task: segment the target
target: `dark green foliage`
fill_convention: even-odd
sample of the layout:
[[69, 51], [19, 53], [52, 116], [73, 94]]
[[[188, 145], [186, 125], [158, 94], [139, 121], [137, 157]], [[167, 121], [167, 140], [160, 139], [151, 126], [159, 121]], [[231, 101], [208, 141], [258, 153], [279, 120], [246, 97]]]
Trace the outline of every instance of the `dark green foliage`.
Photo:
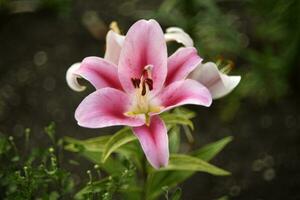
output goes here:
[[[101, 199], [105, 200], [120, 199], [137, 200], [141, 199], [154, 200], [160, 198], [165, 192], [165, 199], [179, 200], [181, 196], [181, 190], [178, 188], [174, 190], [178, 184], [184, 181], [195, 173], [202, 172], [217, 176], [228, 176], [230, 173], [207, 162], [214, 157], [231, 141], [231, 137], [224, 139], [206, 146], [189, 155], [185, 154], [180, 154], [181, 134], [183, 128], [187, 138], [192, 137], [190, 130], [194, 127], [191, 120], [196, 114], [186, 109], [180, 109], [178, 108], [171, 112], [165, 113], [161, 116], [165, 121], [169, 131], [171, 154], [168, 166], [157, 170], [153, 169], [147, 162], [139, 144], [136, 138], [128, 127], [123, 128], [117, 132], [110, 135], [101, 136], [84, 140], [79, 140], [67, 137], [63, 140], [58, 138], [55, 132], [55, 124], [53, 123], [44, 128], [45, 135], [49, 138], [50, 147], [46, 148], [35, 147], [30, 143], [31, 129], [25, 129], [22, 136], [18, 141], [22, 141], [24, 145], [20, 146], [12, 136], [0, 135], [0, 162], [5, 164], [0, 166], [0, 198], [9, 200], [38, 199], [54, 200], [59, 199]], [[88, 181], [84, 182], [80, 179], [80, 183], [76, 185], [68, 169], [63, 167], [62, 163], [68, 163], [68, 160], [62, 160], [63, 148], [82, 156], [94, 163], [94, 168], [87, 171]], [[71, 160], [70, 162], [80, 167], [80, 164], [75, 160]]]
[[264, 104], [271, 101], [275, 101], [293, 92], [295, 84], [298, 79], [296, 74], [299, 74], [300, 25], [300, 1], [296, 0], [258, 0], [236, 1], [196, 0], [164, 0], [159, 7], [147, 12], [143, 11], [139, 11], [137, 15], [142, 18], [148, 17], [155, 18], [166, 27], [173, 26], [179, 26], [188, 32], [192, 37], [200, 55], [204, 58], [204, 62], [210, 61], [231, 60], [235, 63], [235, 67], [232, 73], [241, 75], [242, 79], [240, 84], [237, 88], [223, 103], [221, 116], [224, 120], [233, 118], [240, 105], [241, 99], [250, 97], [257, 103]]
[[51, 11], [55, 13], [57, 13], [61, 15], [66, 15], [70, 13], [70, 11], [72, 0], [39, 0], [39, 9], [42, 10]]
[[[101, 178], [98, 173], [95, 181], [92, 172], [94, 171], [88, 170], [87, 172], [90, 180], [83, 189], [82, 189], [75, 195], [75, 199], [97, 199], [110, 200], [121, 195], [120, 194], [121, 192], [123, 196], [131, 197], [127, 199], [138, 199], [139, 195], [138, 194], [142, 191], [138, 191], [132, 186], [133, 182], [136, 177], [136, 168], [131, 163], [127, 163], [128, 165], [124, 171], [119, 174], [111, 176], [107, 176], [106, 178]], [[97, 165], [96, 169], [94, 170], [99, 170]]]
[[[98, 169], [107, 173], [108, 175], [102, 178], [93, 178], [93, 170], [87, 171], [91, 181], [75, 195], [75, 199], [91, 199], [95, 198], [110, 199], [118, 199], [117, 197], [122, 196], [122, 199], [137, 200], [141, 199], [152, 200], [158, 199], [165, 193], [165, 199], [180, 199], [181, 193], [181, 189], [176, 189], [173, 193], [173, 188], [190, 177], [197, 172], [203, 172], [218, 176], [225, 176], [230, 175], [230, 173], [207, 162], [220, 152], [232, 139], [232, 137], [228, 137], [217, 142], [209, 144], [189, 155], [179, 153], [180, 149], [181, 127], [185, 127], [184, 131], [190, 130], [194, 127], [191, 120], [196, 114], [186, 109], [177, 108], [172, 112], [165, 113], [161, 116], [165, 121], [169, 131], [170, 145], [171, 154], [168, 166], [155, 171], [147, 162], [139, 144], [130, 129], [126, 127], [115, 133], [110, 135], [101, 136], [84, 140], [79, 140], [67, 137], [65, 139], [66, 144], [65, 149], [79, 154], [96, 164]], [[186, 137], [193, 137], [187, 134]]]
[[26, 129], [24, 132], [24, 137], [25, 145], [19, 149], [16, 145], [12, 136], [0, 135], [0, 163], [5, 163], [0, 165], [0, 199], [16, 200], [29, 199], [35, 199], [37, 198], [53, 200], [58, 199], [69, 199], [74, 189], [74, 182], [69, 172], [59, 166], [59, 162], [58, 151], [60, 147], [58, 142], [55, 139], [54, 123], [45, 128], [46, 132], [50, 137], [54, 146], [47, 149], [45, 149], [34, 147], [29, 149], [29, 145], [30, 130]]

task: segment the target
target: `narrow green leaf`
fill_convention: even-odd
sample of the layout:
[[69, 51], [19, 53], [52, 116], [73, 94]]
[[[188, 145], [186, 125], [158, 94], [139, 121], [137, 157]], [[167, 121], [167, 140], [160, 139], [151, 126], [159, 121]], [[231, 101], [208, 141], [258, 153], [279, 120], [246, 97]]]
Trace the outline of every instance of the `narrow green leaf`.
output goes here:
[[[174, 187], [178, 184], [184, 181], [190, 177], [196, 172], [193, 171], [157, 171], [149, 176], [149, 180], [147, 180], [147, 193], [149, 197], [149, 199], [154, 199], [158, 197], [163, 191], [160, 189], [164, 186], [168, 186], [170, 188]], [[199, 150], [194, 152], [192, 155], [205, 161], [209, 161], [212, 157], [216, 156], [233, 138], [231, 137], [227, 137], [215, 142], [214, 142], [205, 146]]]
[[173, 194], [171, 198], [171, 200], [180, 200], [180, 199], [182, 195], [182, 190], [179, 188], [177, 188], [175, 192]]
[[171, 113], [168, 113], [161, 115], [162, 118], [166, 124], [184, 125], [185, 125], [189, 126], [193, 131], [194, 127], [194, 126], [191, 120], [190, 120], [186, 117], [184, 116], [186, 115]]
[[102, 154], [102, 153], [90, 151], [83, 151], [85, 152], [81, 152], [82, 157], [83, 156], [92, 162], [99, 165], [101, 169], [102, 169], [108, 173], [112, 175], [113, 174], [118, 174], [125, 170], [126, 169], [125, 167], [119, 160], [110, 158], [105, 161], [107, 162], [103, 163], [101, 162]]
[[[106, 177], [102, 179], [101, 180], [92, 182], [92, 183], [87, 185], [80, 190], [80, 191], [75, 194], [75, 199], [78, 200], [84, 200], [86, 199], [86, 195], [92, 193], [96, 193], [105, 192], [106, 189], [111, 180], [109, 177]], [[119, 192], [125, 197], [131, 197], [129, 198], [124, 198], [127, 199], [133, 200], [140, 199], [142, 198], [140, 196], [142, 192], [142, 188], [137, 185], [132, 181], [131, 183], [130, 181], [130, 185], [125, 185], [125, 187], [122, 187], [118, 188], [117, 192]]]
[[203, 160], [208, 161], [215, 157], [219, 152], [223, 150], [225, 146], [233, 140], [233, 137], [231, 136], [227, 137], [226, 137], [216, 142], [208, 144], [196, 151], [191, 154], [194, 156], [200, 158]]
[[179, 171], [200, 171], [209, 173], [213, 175], [222, 176], [230, 175], [230, 172], [224, 170], [206, 162], [207, 161], [202, 160], [198, 158], [186, 155], [176, 154], [174, 154], [170, 156], [170, 158], [169, 163], [167, 167], [159, 169], [161, 171], [168, 171], [172, 170]]
[[112, 136], [111, 137], [105, 144], [102, 156], [102, 162], [105, 162], [106, 160], [110, 155], [112, 153], [122, 146], [137, 139], [134, 135], [129, 128], [123, 128]]
[[[119, 173], [125, 169], [121, 162], [116, 159], [109, 159], [104, 163], [101, 162], [103, 150], [105, 145], [110, 138], [112, 136], [102, 136], [98, 137], [92, 138], [85, 140], [78, 140], [73, 138], [67, 137], [64, 138], [64, 141], [68, 143], [65, 147], [66, 150], [74, 152], [79, 152], [82, 156], [86, 158], [90, 161], [99, 165], [101, 169], [102, 169], [108, 173], [111, 174]], [[127, 154], [124, 152], [130, 151], [134, 151], [129, 149], [133, 147], [125, 147], [125, 145], [122, 149], [118, 149], [123, 153], [121, 154]]]
[[174, 109], [174, 113], [178, 114], [183, 115], [188, 119], [191, 119], [195, 117], [196, 115], [196, 113], [195, 112], [183, 107], [179, 107], [179, 108]]
[[169, 134], [169, 145], [170, 153], [177, 153], [179, 151], [180, 145], [180, 130], [179, 126], [174, 126], [174, 127], [170, 129]]
[[103, 189], [101, 188], [105, 188], [106, 184], [110, 181], [109, 180], [108, 178], [105, 178], [99, 181], [96, 181], [91, 184], [84, 187], [78, 192], [76, 193], [74, 198], [77, 200], [80, 200], [85, 199], [85, 195], [93, 192], [99, 192]]
[[70, 151], [77, 152], [84, 149], [85, 150], [99, 152], [103, 152], [104, 147], [107, 142], [110, 138], [112, 136], [110, 136], [104, 135], [106, 136], [101, 136], [84, 140], [79, 140], [74, 138], [68, 137], [64, 137], [64, 141], [69, 144], [64, 146], [65, 149]]

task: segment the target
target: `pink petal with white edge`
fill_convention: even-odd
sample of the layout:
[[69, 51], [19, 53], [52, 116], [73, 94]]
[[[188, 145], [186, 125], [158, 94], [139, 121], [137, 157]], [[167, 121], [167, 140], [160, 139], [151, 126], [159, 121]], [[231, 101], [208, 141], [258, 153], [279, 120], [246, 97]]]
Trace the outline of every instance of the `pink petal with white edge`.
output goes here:
[[178, 27], [170, 27], [166, 29], [165, 38], [165, 39], [167, 42], [171, 41], [175, 41], [182, 44], [186, 47], [190, 47], [194, 46], [192, 38], [182, 29]]
[[145, 120], [144, 115], [133, 117], [129, 117], [124, 114], [130, 106], [130, 100], [127, 94], [119, 90], [111, 88], [103, 88], [92, 93], [85, 98], [80, 104], [76, 110], [75, 114], [75, 118], [80, 126], [91, 128], [99, 128], [118, 125], [136, 126], [140, 126], [144, 124]]
[[118, 64], [121, 50], [125, 37], [125, 36], [119, 34], [111, 30], [107, 33], [106, 38], [106, 49], [104, 57], [104, 59], [109, 61], [113, 63], [117, 66]]
[[82, 77], [75, 73], [80, 67], [81, 63], [79, 62], [77, 63], [75, 63], [69, 67], [66, 73], [66, 80], [69, 87], [73, 90], [79, 92], [83, 91], [87, 88], [86, 87], [79, 84], [77, 79]]
[[168, 71], [167, 77], [164, 85], [168, 85], [173, 82], [185, 79], [202, 61], [203, 59], [198, 56], [197, 51], [194, 47], [188, 47], [186, 48], [181, 48], [179, 49], [173, 54], [168, 58]]
[[151, 117], [150, 125], [149, 126], [145, 125], [138, 127], [133, 128], [133, 132], [138, 138], [147, 159], [152, 166], [157, 169], [161, 167], [167, 166], [169, 158], [168, 136], [166, 127], [164, 123], [159, 117], [159, 116], [156, 115]]
[[122, 48], [118, 67], [119, 71], [118, 73], [120, 81], [124, 89], [128, 92], [134, 91], [134, 87], [131, 81], [131, 78], [141, 78], [144, 70], [147, 65], [151, 65], [152, 70], [153, 88], [153, 92], [160, 90], [164, 83], [167, 73], [167, 50], [166, 43], [164, 37], [163, 32], [159, 24], [154, 20], [140, 20], [133, 25], [132, 25], [127, 34]]
[[162, 112], [173, 108], [182, 105], [189, 104], [202, 105], [208, 107], [211, 105], [212, 101], [211, 95], [208, 89], [197, 81], [189, 79], [185, 79], [187, 80], [178, 81], [174, 82], [165, 88], [163, 90], [159, 95], [157, 98], [163, 108]]
[[110, 87], [118, 89], [122, 89], [121, 85], [118, 78], [117, 72], [117, 68], [114, 64], [107, 61], [102, 58], [98, 57], [86, 57], [82, 62], [80, 68], [76, 71], [76, 75], [77, 74], [89, 81], [96, 89], [100, 89], [106, 87]]
[[209, 62], [199, 66], [192, 75], [193, 78], [197, 80], [208, 88], [212, 95], [213, 99], [221, 98], [231, 92], [239, 83], [242, 77], [238, 76], [229, 76], [220, 72], [217, 67], [215, 63], [211, 62]]

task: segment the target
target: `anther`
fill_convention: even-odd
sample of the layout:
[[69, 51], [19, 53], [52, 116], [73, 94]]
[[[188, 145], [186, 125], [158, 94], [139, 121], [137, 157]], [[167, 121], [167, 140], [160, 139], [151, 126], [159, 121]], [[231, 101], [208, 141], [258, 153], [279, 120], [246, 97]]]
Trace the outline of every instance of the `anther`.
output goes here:
[[135, 88], [139, 88], [140, 83], [140, 79], [135, 78], [131, 78], [131, 81], [134, 87]]
[[141, 92], [142, 96], [145, 96], [146, 92], [146, 86], [145, 81], [143, 81], [142, 86], [142, 94]]
[[132, 77], [131, 80], [131, 81], [134, 87], [135, 88], [136, 88], [135, 81]]
[[150, 91], [153, 89], [153, 80], [149, 78], [146, 78], [145, 81], [148, 86]]

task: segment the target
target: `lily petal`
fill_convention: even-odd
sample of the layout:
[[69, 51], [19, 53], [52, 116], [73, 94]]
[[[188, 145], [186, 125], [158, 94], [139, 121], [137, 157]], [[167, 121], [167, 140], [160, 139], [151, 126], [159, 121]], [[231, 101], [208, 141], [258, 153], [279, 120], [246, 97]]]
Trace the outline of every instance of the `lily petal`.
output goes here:
[[104, 59], [109, 61], [115, 64], [116, 65], [118, 65], [121, 49], [125, 38], [125, 36], [119, 34], [111, 30], [107, 33], [106, 38], [106, 49], [104, 57]]
[[160, 102], [161, 106], [163, 106], [162, 112], [173, 108], [182, 105], [189, 104], [202, 105], [208, 107], [211, 105], [212, 101], [211, 95], [208, 89], [197, 81], [189, 79], [185, 79], [187, 80], [177, 81], [172, 83], [165, 88], [163, 90], [159, 95], [157, 98]]
[[75, 73], [79, 68], [81, 64], [79, 61], [78, 63], [74, 63], [74, 64], [70, 66], [66, 73], [66, 80], [69, 87], [73, 90], [79, 92], [83, 91], [87, 88], [86, 87], [79, 84], [77, 79], [82, 77]]
[[130, 100], [127, 94], [119, 90], [111, 88], [104, 88], [94, 92], [89, 95], [82, 101], [78, 107], [75, 112], [75, 118], [80, 126], [91, 128], [99, 128], [118, 125], [136, 126], [140, 126], [145, 123], [145, 119], [143, 115], [133, 117], [129, 117], [123, 114], [127, 112], [130, 105]]
[[168, 85], [173, 82], [185, 79], [202, 61], [203, 59], [198, 56], [197, 51], [194, 47], [189, 47], [185, 48], [180, 48], [173, 54], [168, 58], [168, 71], [167, 77], [164, 85]]
[[114, 64], [107, 61], [99, 57], [86, 57], [82, 62], [80, 67], [76, 72], [76, 74], [84, 78], [90, 82], [96, 89], [98, 89], [106, 87], [110, 87], [118, 89], [122, 89], [121, 85], [118, 79], [117, 71], [117, 67]]
[[134, 127], [133, 130], [134, 134], [138, 137], [140, 143], [145, 154], [147, 159], [152, 166], [157, 169], [161, 167], [165, 166], [168, 164], [169, 156], [168, 137], [167, 133], [167, 129], [164, 123], [159, 117], [159, 116], [156, 115], [151, 117], [151, 121], [149, 126], [145, 125], [138, 127]]
[[164, 83], [167, 73], [167, 50], [166, 43], [164, 37], [163, 32], [159, 24], [154, 20], [140, 20], [133, 25], [132, 25], [127, 34], [125, 38], [124, 44], [121, 53], [118, 68], [118, 73], [120, 81], [124, 89], [128, 92], [134, 91], [134, 86], [131, 81], [132, 78], [141, 78], [146, 66], [150, 67], [153, 84], [153, 92], [160, 90]]
[[175, 41], [182, 44], [186, 47], [192, 47], [194, 45], [193, 42], [192, 38], [182, 29], [177, 27], [171, 27], [166, 29], [165, 38], [166, 41]]
[[197, 80], [208, 88], [212, 95], [213, 99], [221, 98], [231, 92], [239, 83], [242, 77], [238, 76], [229, 76], [220, 72], [216, 64], [212, 62], [208, 62], [202, 65], [201, 65], [193, 72], [192, 77]]

